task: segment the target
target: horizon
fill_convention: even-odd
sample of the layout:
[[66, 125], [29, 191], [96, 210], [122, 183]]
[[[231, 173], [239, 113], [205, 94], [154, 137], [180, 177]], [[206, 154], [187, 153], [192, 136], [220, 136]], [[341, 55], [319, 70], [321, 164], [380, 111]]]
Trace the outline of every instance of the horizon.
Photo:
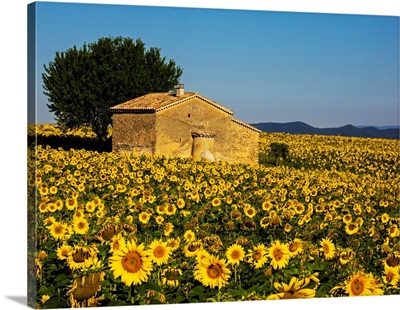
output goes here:
[[43, 66], [53, 60], [56, 52], [61, 52], [76, 45], [79, 49], [84, 43], [96, 42], [100, 37], [130, 37], [143, 40], [147, 49], [154, 47], [161, 48], [161, 56], [174, 60], [183, 70], [181, 81], [189, 91], [195, 91], [233, 110], [236, 117], [248, 123], [274, 122], [283, 123], [301, 121], [318, 128], [340, 127], [349, 124], [356, 126], [399, 126], [399, 17], [394, 16], [242, 10], [170, 7], [135, 5], [46, 2], [38, 2], [37, 7], [37, 90], [37, 108], [36, 123], [41, 124], [57, 122], [46, 106], [48, 102], [43, 92], [41, 75], [44, 71]]
[[[348, 126], [353, 126], [357, 128], [363, 128], [372, 127], [380, 130], [385, 129], [395, 129], [400, 128], [400, 124], [396, 125], [362, 125], [346, 124], [330, 127], [318, 127], [300, 120], [295, 120], [297, 121], [280, 122], [268, 121], [263, 121], [259, 122], [249, 123], [251, 125], [255, 125], [265, 123], [287, 124], [292, 123], [303, 123], [318, 129], [334, 128], [338, 128]], [[36, 123], [36, 125], [58, 125], [58, 124], [54, 122], [55, 123]]]

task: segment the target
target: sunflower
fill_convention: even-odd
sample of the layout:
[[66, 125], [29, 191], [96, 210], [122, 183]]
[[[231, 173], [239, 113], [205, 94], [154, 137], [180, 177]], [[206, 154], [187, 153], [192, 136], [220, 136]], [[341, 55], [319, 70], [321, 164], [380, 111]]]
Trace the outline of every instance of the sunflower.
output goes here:
[[52, 225], [55, 221], [56, 223], [56, 219], [52, 216], [48, 217], [43, 220], [45, 226], [47, 226]]
[[175, 205], [171, 204], [168, 204], [165, 210], [165, 213], [168, 215], [173, 215], [175, 214], [177, 209]]
[[[240, 221], [242, 218], [242, 213], [234, 208], [230, 213], [230, 217], [232, 220], [236, 220]], [[233, 205], [233, 207], [236, 207], [236, 205]]]
[[390, 237], [394, 238], [400, 234], [400, 231], [397, 225], [394, 224], [390, 226], [387, 230], [388, 233]]
[[74, 192], [73, 191], [71, 195], [72, 197], [73, 198], [77, 199], [79, 197], [79, 193], [75, 191]]
[[44, 213], [49, 211], [48, 210], [47, 203], [43, 202], [39, 204], [38, 207], [40, 213]]
[[295, 238], [293, 241], [288, 244], [289, 253], [290, 257], [293, 257], [302, 252], [303, 252], [303, 243], [299, 238]]
[[71, 307], [74, 308], [95, 307], [99, 305], [99, 300], [100, 298], [96, 296], [101, 290], [101, 283], [104, 279], [104, 273], [99, 271], [91, 273], [75, 279], [72, 284], [72, 288], [66, 293], [69, 295]]
[[69, 239], [74, 233], [73, 227], [71, 225], [65, 224], [65, 234], [63, 239]]
[[368, 231], [369, 236], [372, 237], [374, 236], [375, 232], [375, 226], [371, 226]]
[[61, 211], [63, 208], [64, 203], [63, 202], [61, 199], [58, 199], [55, 203], [55, 204], [57, 208], [57, 210]]
[[320, 251], [322, 251], [326, 259], [330, 259], [334, 257], [335, 255], [335, 246], [330, 239], [331, 238], [325, 238], [321, 240], [320, 244], [321, 246]]
[[93, 201], [93, 203], [97, 206], [103, 205], [102, 204], [102, 202], [100, 198], [96, 196], [95, 196], [92, 201]]
[[267, 255], [266, 257], [267, 252], [265, 246], [262, 244], [258, 244], [257, 246], [253, 247], [253, 249], [248, 250], [248, 254], [245, 256], [248, 258], [248, 262], [256, 269], [260, 268], [265, 264], [267, 260]]
[[362, 226], [364, 222], [363, 218], [359, 217], [358, 217], [355, 222], [355, 225], [356, 223], [358, 227], [361, 227]]
[[49, 295], [42, 295], [41, 300], [42, 303], [44, 303], [51, 298], [50, 297]]
[[272, 299], [287, 299], [308, 298], [314, 298], [316, 293], [315, 289], [306, 288], [311, 279], [307, 278], [300, 280], [295, 277], [292, 277], [289, 284], [283, 283], [279, 283], [275, 282], [274, 285], [275, 288], [279, 293], [268, 296], [267, 299], [271, 300]]
[[164, 205], [157, 205], [156, 208], [156, 212], [160, 215], [164, 214], [165, 212], [166, 214], [166, 206]]
[[113, 273], [114, 278], [121, 277], [121, 281], [128, 286], [133, 285], [139, 285], [144, 282], [147, 282], [149, 275], [153, 268], [149, 251], [144, 249], [144, 244], [136, 245], [135, 241], [128, 241], [125, 247], [124, 247], [119, 250], [114, 252], [112, 257], [109, 258], [109, 264]]
[[178, 278], [182, 275], [182, 271], [179, 269], [171, 267], [167, 267], [169, 268], [164, 269], [161, 275], [162, 279], [162, 283], [170, 287], [174, 287], [178, 286], [179, 282]]
[[149, 196], [147, 201], [151, 204], [155, 202], [156, 198], [155, 196], [151, 195]]
[[381, 222], [383, 223], [387, 223], [389, 221], [390, 217], [387, 213], [383, 213], [385, 214], [382, 214], [381, 218]]
[[327, 223], [321, 222], [319, 226], [321, 230], [327, 227], [329, 225]]
[[202, 243], [199, 241], [195, 242], [193, 242], [186, 244], [183, 248], [183, 250], [185, 257], [193, 257], [197, 255], [198, 250], [202, 249], [203, 247]]
[[181, 214], [185, 217], [186, 217], [191, 214], [191, 212], [187, 210], [181, 210], [180, 213]]
[[63, 244], [62, 246], [57, 249], [57, 257], [61, 260], [65, 260], [67, 259], [69, 255], [72, 250], [72, 247], [66, 244]]
[[384, 283], [391, 285], [395, 287], [398, 285], [400, 277], [399, 274], [399, 268], [391, 267], [385, 265], [383, 279]]
[[87, 220], [86, 219], [82, 217], [83, 218], [76, 217], [75, 219], [74, 217], [73, 225], [74, 229], [77, 234], [85, 234], [87, 233], [89, 229], [89, 225]]
[[245, 252], [242, 246], [237, 244], [234, 244], [230, 246], [226, 251], [227, 260], [228, 264], [236, 265], [240, 263], [239, 262], [243, 260], [245, 256]]
[[132, 190], [131, 188], [130, 194], [135, 197], [139, 195], [140, 193], [140, 192], [137, 188], [133, 188]]
[[49, 191], [49, 189], [45, 186], [43, 185], [39, 187], [39, 192], [41, 196], [45, 196], [48, 195]]
[[204, 285], [202, 286], [208, 286], [212, 289], [216, 287], [220, 288], [226, 285], [230, 276], [231, 271], [226, 267], [226, 263], [225, 259], [219, 259], [218, 256], [210, 255], [209, 257], [202, 259], [201, 263], [197, 263], [194, 269], [194, 278], [199, 281]]
[[47, 207], [48, 211], [49, 211], [53, 213], [57, 211], [58, 209], [57, 205], [55, 203], [51, 202], [47, 204]]
[[172, 223], [168, 222], [165, 224], [164, 235], [165, 236], [167, 237], [172, 233], [174, 226]]
[[189, 243], [194, 241], [195, 239], [196, 241], [196, 237], [193, 231], [191, 230], [186, 230], [184, 234], [185, 241]]
[[384, 260], [384, 266], [397, 268], [399, 271], [400, 267], [400, 257], [394, 254], [390, 254], [388, 258]]
[[110, 223], [108, 223], [98, 232], [97, 236], [99, 240], [100, 240], [102, 244], [109, 242], [114, 236], [118, 234], [120, 230], [118, 226]]
[[151, 217], [149, 213], [145, 212], [141, 212], [139, 215], [139, 221], [144, 224], [147, 224], [149, 221], [150, 217]]
[[65, 205], [67, 208], [67, 209], [71, 211], [75, 209], [78, 205], [78, 200], [75, 198], [69, 198], [65, 199]]
[[305, 209], [304, 205], [300, 203], [297, 203], [295, 206], [294, 211], [297, 213], [295, 214], [300, 214], [304, 213]]
[[55, 239], [58, 240], [64, 238], [66, 232], [65, 225], [62, 223], [58, 222], [54, 222], [53, 224], [47, 227], [50, 231], [51, 236]]
[[366, 274], [362, 271], [359, 271], [349, 277], [345, 282], [344, 287], [346, 293], [350, 296], [362, 296], [377, 295], [376, 292], [379, 286], [374, 279], [371, 274]]
[[102, 261], [97, 258], [99, 257], [95, 256], [93, 257], [89, 257], [89, 258], [85, 260], [84, 265], [84, 269], [100, 269], [104, 266], [102, 266]]
[[110, 247], [109, 253], [113, 253], [124, 247], [126, 247], [126, 243], [125, 240], [119, 232], [117, 235], [115, 235], [111, 238]]
[[316, 188], [312, 188], [310, 192], [310, 195], [314, 197], [316, 196], [318, 192]]
[[372, 295], [384, 295], [384, 292], [382, 288], [383, 286], [383, 284], [379, 282], [379, 280], [375, 278], [372, 274], [371, 272], [368, 276], [370, 280], [372, 287]]
[[249, 218], [253, 218], [256, 214], [257, 213], [255, 208], [249, 205], [246, 205], [244, 209], [244, 211], [245, 215], [249, 217]]
[[81, 183], [77, 186], [77, 188], [79, 192], [83, 192], [85, 189], [85, 185]]
[[123, 184], [117, 184], [116, 187], [116, 191], [120, 193], [124, 193], [126, 190], [126, 186]]
[[155, 240], [149, 245], [152, 261], [155, 263], [160, 266], [165, 263], [167, 263], [169, 258], [170, 258], [171, 248], [168, 247], [167, 242], [163, 242], [160, 240]]
[[47, 257], [47, 253], [46, 252], [42, 250], [43, 251], [41, 251], [37, 254], [37, 258], [42, 261]]
[[270, 221], [269, 217], [263, 217], [260, 221], [260, 226], [263, 228], [265, 228], [269, 226], [270, 222]]
[[289, 223], [286, 223], [284, 226], [284, 231], [288, 233], [289, 232], [290, 232], [292, 227], [291, 226]]
[[220, 206], [221, 204], [221, 199], [217, 197], [215, 197], [211, 202], [212, 206], [215, 207]]
[[359, 231], [359, 226], [355, 223], [350, 223], [345, 226], [345, 230], [348, 235], [352, 235], [356, 233], [357, 233], [358, 229]]
[[351, 214], [347, 213], [349, 214], [344, 215], [342, 219], [345, 224], [347, 224], [351, 223], [352, 219], [352, 218]]
[[183, 198], [179, 198], [177, 201], [177, 203], [176, 203], [179, 209], [180, 207], [180, 209], [184, 208], [185, 204], [185, 202]]
[[77, 209], [73, 216], [75, 218], [80, 218], [84, 217], [84, 212], [81, 210]]
[[157, 224], [161, 225], [164, 221], [164, 217], [160, 216], [156, 216], [155, 221], [156, 219]]
[[351, 261], [355, 256], [355, 254], [353, 250], [349, 248], [342, 250], [341, 251], [339, 257], [340, 264], [344, 265]]
[[196, 252], [196, 259], [197, 263], [201, 263], [202, 260], [209, 257], [210, 255], [210, 254], [207, 250], [203, 248], [199, 248]]
[[172, 251], [176, 250], [179, 246], [180, 244], [180, 239], [181, 241], [180, 237], [176, 237], [178, 238], [171, 238], [167, 239], [167, 246], [171, 248], [171, 252]]
[[91, 213], [95, 211], [96, 207], [96, 204], [92, 201], [90, 201], [86, 203], [85, 206], [86, 211]]
[[288, 246], [285, 244], [281, 244], [279, 240], [277, 240], [272, 243], [271, 247], [268, 248], [267, 256], [271, 258], [271, 265], [272, 265], [274, 269], [280, 269], [284, 267], [289, 263], [290, 253]]
[[278, 225], [281, 226], [282, 222], [280, 217], [277, 215], [273, 215], [275, 216], [270, 216], [270, 223], [274, 225], [274, 226]]
[[91, 258], [96, 256], [96, 255], [98, 251], [97, 249], [93, 247], [89, 247], [75, 246], [69, 253], [68, 257], [67, 258], [67, 263], [70, 269], [73, 270], [82, 269], [86, 267], [85, 262]]

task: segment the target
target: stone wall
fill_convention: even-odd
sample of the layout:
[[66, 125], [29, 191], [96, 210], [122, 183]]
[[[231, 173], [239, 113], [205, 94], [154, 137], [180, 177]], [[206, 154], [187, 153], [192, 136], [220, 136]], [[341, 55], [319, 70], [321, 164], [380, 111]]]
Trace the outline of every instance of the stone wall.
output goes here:
[[174, 107], [169, 108], [163, 111], [157, 112], [156, 130], [157, 134], [157, 138], [155, 154], [162, 154], [168, 156], [191, 157], [193, 144], [192, 132], [209, 132], [217, 134], [214, 140], [214, 153], [213, 155], [216, 160], [226, 160], [228, 149], [226, 143], [229, 139], [229, 129], [231, 118], [229, 114], [207, 103], [199, 98], [194, 98], [182, 103]]
[[115, 113], [113, 116], [113, 126], [112, 149], [114, 151], [122, 151], [133, 152], [141, 154], [152, 154], [154, 153], [156, 137], [155, 124], [155, 113], [144, 114], [122, 113]]
[[259, 148], [259, 133], [236, 122], [232, 121], [231, 126], [231, 137], [230, 150], [231, 158], [230, 162], [233, 163], [258, 164]]

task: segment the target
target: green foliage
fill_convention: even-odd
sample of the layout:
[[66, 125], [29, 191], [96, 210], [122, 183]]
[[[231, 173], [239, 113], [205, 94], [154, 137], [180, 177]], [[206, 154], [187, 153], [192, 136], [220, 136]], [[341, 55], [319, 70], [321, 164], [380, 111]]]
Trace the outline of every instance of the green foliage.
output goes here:
[[106, 140], [108, 127], [111, 123], [110, 107], [151, 92], [163, 92], [171, 90], [177, 84], [182, 73], [182, 69], [172, 60], [166, 61], [166, 58], [161, 56], [159, 47], [146, 50], [145, 45], [140, 39], [134, 40], [130, 38], [116, 37], [118, 38], [107, 37], [109, 38], [100, 38], [97, 42], [85, 44], [79, 49], [75, 46], [63, 52], [56, 52], [55, 58], [48, 65], [44, 65], [45, 72], [42, 76], [46, 95], [51, 103], [48, 105], [50, 112], [54, 112], [58, 123], [71, 128], [83, 125], [90, 125], [100, 140]]
[[259, 163], [263, 165], [270, 166], [277, 166], [280, 164], [288, 164], [289, 158], [289, 147], [288, 145], [284, 143], [273, 142], [270, 144], [270, 148], [269, 152], [260, 152], [259, 155]]

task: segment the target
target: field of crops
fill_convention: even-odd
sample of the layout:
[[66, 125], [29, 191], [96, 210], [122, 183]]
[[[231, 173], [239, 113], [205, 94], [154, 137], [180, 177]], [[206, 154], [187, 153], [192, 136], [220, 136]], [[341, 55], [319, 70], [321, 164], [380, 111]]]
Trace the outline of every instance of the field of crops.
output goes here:
[[[29, 249], [31, 278], [29, 287], [38, 308], [46, 308], [204, 302], [399, 294], [400, 250], [400, 225], [399, 202], [400, 166], [399, 141], [395, 140], [280, 134], [262, 134], [260, 141], [260, 153], [268, 159], [271, 143], [282, 143], [289, 147], [289, 157], [267, 165], [231, 165], [221, 162], [192, 161], [188, 159], [151, 157], [73, 149], [67, 151], [44, 146], [30, 147], [28, 151], [28, 207], [31, 230], [29, 244], [37, 238], [37, 246]], [[36, 129], [45, 130], [52, 136], [51, 125]]]

